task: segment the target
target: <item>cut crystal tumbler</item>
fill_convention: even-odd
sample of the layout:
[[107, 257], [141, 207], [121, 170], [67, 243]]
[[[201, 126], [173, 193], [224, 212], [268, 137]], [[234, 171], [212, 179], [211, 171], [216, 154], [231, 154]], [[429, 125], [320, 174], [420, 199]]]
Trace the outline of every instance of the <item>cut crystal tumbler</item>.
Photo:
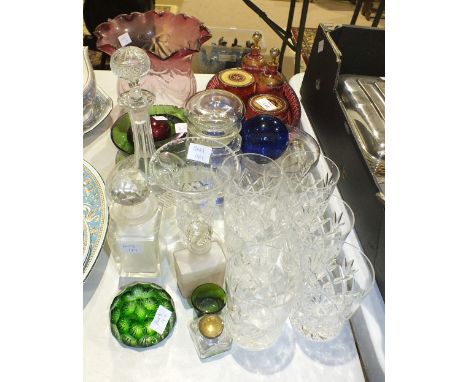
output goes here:
[[226, 309], [226, 323], [233, 336], [235, 343], [244, 348], [251, 350], [259, 350], [267, 348], [273, 345], [280, 335], [285, 321], [290, 313], [297, 293], [299, 268], [297, 262], [292, 259], [288, 251], [279, 245], [265, 244], [257, 244], [244, 246], [242, 254], [231, 257], [227, 264], [225, 281], [228, 298]]
[[350, 318], [357, 309], [365, 296], [370, 292], [375, 280], [374, 270], [370, 261], [359, 249], [345, 242], [338, 256], [329, 261], [319, 270], [312, 270], [302, 266], [303, 278], [302, 290], [296, 302], [293, 312], [290, 317], [291, 324], [300, 334], [309, 339], [317, 341], [324, 341], [332, 339], [339, 334], [346, 320]]

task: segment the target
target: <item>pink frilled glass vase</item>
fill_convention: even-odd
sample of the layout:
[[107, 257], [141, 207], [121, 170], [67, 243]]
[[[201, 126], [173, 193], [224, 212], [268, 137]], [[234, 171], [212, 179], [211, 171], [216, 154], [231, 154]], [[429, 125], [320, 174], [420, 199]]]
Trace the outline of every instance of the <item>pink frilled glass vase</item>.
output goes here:
[[[186, 100], [196, 92], [196, 82], [191, 65], [192, 55], [200, 50], [201, 45], [212, 37], [210, 32], [198, 19], [177, 13], [149, 11], [144, 13], [135, 12], [127, 15], [121, 15], [99, 25], [94, 32], [97, 38], [97, 46], [99, 50], [111, 55], [124, 44], [137, 46], [146, 51], [151, 61], [151, 68], [149, 72], [141, 81], [141, 87], [153, 93], [155, 97], [155, 103], [168, 105], [183, 106]], [[127, 81], [119, 78], [118, 85], [118, 94], [128, 90], [129, 86]], [[131, 41], [127, 44], [125, 40], [127, 32]]]

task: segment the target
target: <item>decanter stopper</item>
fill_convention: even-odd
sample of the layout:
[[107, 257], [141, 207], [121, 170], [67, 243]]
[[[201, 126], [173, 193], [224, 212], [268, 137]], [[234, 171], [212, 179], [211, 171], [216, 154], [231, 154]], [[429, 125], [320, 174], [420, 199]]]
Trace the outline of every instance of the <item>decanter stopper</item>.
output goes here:
[[259, 76], [257, 83], [256, 94], [274, 94], [282, 96], [282, 89], [285, 82], [284, 78], [278, 71], [278, 58], [280, 54], [280, 50], [277, 48], [272, 48], [270, 51], [270, 61], [267, 62], [262, 72]]
[[140, 79], [146, 75], [150, 69], [150, 59], [145, 51], [135, 46], [127, 46], [119, 49], [111, 56], [110, 65], [112, 72], [117, 76], [129, 82], [130, 90], [127, 92], [121, 94], [118, 99], [120, 105], [127, 108], [141, 107], [145, 105], [150, 105], [153, 103], [154, 97], [151, 93], [140, 88]]
[[251, 51], [243, 57], [242, 62], [242, 68], [257, 77], [261, 72], [263, 68], [264, 64], [264, 57], [260, 53], [260, 48], [259, 43], [262, 38], [262, 34], [257, 31], [252, 35], [253, 45]]
[[262, 34], [260, 32], [256, 31], [255, 31], [252, 36], [252, 37], [254, 44], [254, 48], [258, 49], [259, 47], [259, 43], [262, 38]]
[[271, 66], [275, 66], [277, 69], [278, 65], [278, 58], [280, 54], [280, 50], [277, 48], [271, 48], [270, 53], [271, 60], [268, 64]]

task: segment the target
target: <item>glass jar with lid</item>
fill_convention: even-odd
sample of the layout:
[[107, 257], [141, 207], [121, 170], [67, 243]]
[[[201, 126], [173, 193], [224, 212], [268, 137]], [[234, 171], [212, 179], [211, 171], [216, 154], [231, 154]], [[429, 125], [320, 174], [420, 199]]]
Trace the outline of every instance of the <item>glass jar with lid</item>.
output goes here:
[[198, 137], [215, 140], [227, 146], [235, 152], [240, 150], [241, 143], [240, 132], [245, 115], [245, 107], [241, 99], [235, 95], [227, 91], [218, 89], [209, 89], [197, 93], [190, 98], [185, 105], [188, 123], [187, 126], [189, 136]]

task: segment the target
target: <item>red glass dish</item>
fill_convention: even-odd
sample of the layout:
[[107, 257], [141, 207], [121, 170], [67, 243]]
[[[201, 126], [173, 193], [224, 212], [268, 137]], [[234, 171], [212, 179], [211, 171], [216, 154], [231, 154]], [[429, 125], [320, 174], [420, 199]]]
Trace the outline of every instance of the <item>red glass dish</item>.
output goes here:
[[[288, 125], [296, 127], [299, 123], [301, 115], [301, 109], [300, 102], [296, 94], [289, 84], [285, 83], [283, 87], [282, 96], [288, 103], [287, 120]], [[220, 84], [217, 74], [207, 83], [206, 89], [224, 89]]]

